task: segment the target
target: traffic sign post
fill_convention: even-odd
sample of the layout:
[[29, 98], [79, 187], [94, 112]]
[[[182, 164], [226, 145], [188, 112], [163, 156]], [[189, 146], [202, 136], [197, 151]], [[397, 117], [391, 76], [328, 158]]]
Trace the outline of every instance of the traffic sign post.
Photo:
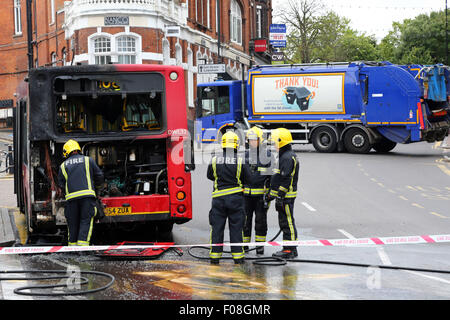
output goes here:
[[271, 24], [269, 30], [269, 42], [272, 47], [286, 47], [286, 25], [284, 24]]
[[201, 74], [210, 74], [225, 73], [226, 71], [225, 64], [200, 64], [196, 67], [198, 67], [198, 73]]

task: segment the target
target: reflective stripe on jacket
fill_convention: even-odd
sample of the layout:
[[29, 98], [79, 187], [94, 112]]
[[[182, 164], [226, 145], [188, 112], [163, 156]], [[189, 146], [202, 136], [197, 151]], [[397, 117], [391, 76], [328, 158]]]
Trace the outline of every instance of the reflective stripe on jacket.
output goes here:
[[275, 169], [271, 181], [271, 185], [270, 196], [277, 197], [278, 195], [282, 195], [286, 198], [295, 198], [297, 195], [297, 188], [299, 168], [299, 163], [294, 151], [289, 146], [280, 149], [279, 162], [279, 169]]
[[61, 164], [58, 179], [59, 185], [65, 189], [65, 199], [70, 200], [83, 197], [95, 197], [96, 195], [94, 188], [94, 181], [98, 184], [102, 182], [103, 178], [103, 174], [100, 169], [91, 158], [78, 154], [76, 154], [71, 156]]
[[208, 167], [207, 177], [214, 182], [212, 197], [217, 197], [243, 192], [243, 184], [249, 179], [250, 175], [247, 167], [243, 165], [244, 159], [238, 156], [236, 152], [228, 152], [221, 155], [213, 156], [211, 162]]

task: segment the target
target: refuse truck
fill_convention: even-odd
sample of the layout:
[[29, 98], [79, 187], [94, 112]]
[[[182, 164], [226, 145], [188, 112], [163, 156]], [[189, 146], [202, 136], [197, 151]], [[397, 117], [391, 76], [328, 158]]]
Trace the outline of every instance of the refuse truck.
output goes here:
[[442, 141], [448, 134], [450, 126], [450, 67], [440, 64], [427, 66], [421, 65], [397, 65], [387, 62], [353, 62], [341, 63], [274, 65], [257, 66], [249, 70], [244, 80], [218, 81], [197, 84], [197, 92], [195, 140], [197, 144], [218, 141], [223, 133], [229, 130], [236, 130], [243, 139], [246, 130], [255, 125], [260, 127], [266, 132], [278, 127], [288, 128], [293, 134], [294, 143], [307, 144], [311, 143], [318, 152], [327, 152], [346, 151], [352, 153], [368, 153], [372, 148], [378, 152], [389, 152], [399, 143], [406, 144], [423, 141], [431, 142]]

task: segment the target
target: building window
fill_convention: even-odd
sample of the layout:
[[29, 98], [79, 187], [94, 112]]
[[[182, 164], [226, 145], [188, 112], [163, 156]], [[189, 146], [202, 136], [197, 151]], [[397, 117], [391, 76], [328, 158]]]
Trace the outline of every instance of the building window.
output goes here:
[[54, 66], [56, 65], [57, 60], [57, 56], [56, 52], [52, 52], [51, 55], [51, 65]]
[[116, 40], [118, 56], [118, 62], [121, 64], [136, 64], [136, 40], [134, 37], [128, 36], [121, 36], [116, 39]]
[[[104, 33], [99, 31], [98, 33], [92, 34], [88, 37], [89, 63], [92, 64], [107, 64], [111, 63], [128, 64], [142, 64], [142, 37], [136, 33], [126, 32], [115, 34]], [[73, 57], [74, 61], [81, 58], [76, 56]]]
[[256, 8], [256, 37], [258, 38], [262, 38], [262, 10], [261, 6], [258, 5]]
[[163, 61], [163, 65], [169, 65], [170, 63], [170, 44], [168, 40], [167, 39], [163, 39], [162, 43]]
[[67, 52], [65, 47], [61, 50], [62, 64], [63, 66], [66, 65], [67, 56]]
[[15, 34], [17, 35], [22, 34], [21, 17], [21, 1], [19, 0], [14, 0], [14, 20]]
[[107, 64], [111, 62], [111, 41], [108, 37], [103, 36], [96, 38], [94, 41], [94, 46], [95, 64]]
[[232, 0], [230, 10], [231, 8], [230, 21], [230, 31], [231, 41], [235, 42], [239, 44], [242, 44], [242, 15], [241, 10], [236, 0]]
[[51, 24], [55, 23], [56, 15], [55, 4], [55, 0], [50, 0], [50, 6], [51, 14], [50, 12], [51, 19], [50, 24]]
[[195, 16], [197, 23], [209, 28], [210, 26], [210, 16], [209, 12], [210, 8], [210, 0], [195, 0]]

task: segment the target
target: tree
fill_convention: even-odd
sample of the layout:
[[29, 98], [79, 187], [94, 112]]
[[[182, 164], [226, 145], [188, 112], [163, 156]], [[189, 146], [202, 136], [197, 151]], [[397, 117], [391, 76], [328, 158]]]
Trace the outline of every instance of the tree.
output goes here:
[[320, 25], [317, 16], [319, 12], [324, 8], [320, 1], [308, 0], [299, 0], [301, 1], [288, 0], [287, 8], [282, 8], [279, 15], [280, 19], [286, 23], [288, 31], [287, 38], [287, 48], [285, 49], [285, 53], [288, 58], [297, 62], [306, 63], [311, 62], [311, 53], [313, 45], [320, 31]]
[[441, 62], [445, 62], [446, 57], [445, 38], [445, 14], [442, 10], [438, 12], [432, 12], [428, 15], [422, 14], [412, 19], [405, 19], [402, 23], [394, 22], [393, 29], [381, 42], [379, 46], [380, 57], [384, 60], [388, 60], [394, 63], [401, 64], [415, 63], [424, 64], [432, 64]]
[[317, 19], [318, 27], [320, 31], [317, 37], [312, 50], [312, 61], [317, 62], [322, 62], [341, 61], [341, 55], [339, 51], [339, 43], [342, 36], [351, 30], [349, 26], [351, 20], [339, 16], [331, 10]]
[[337, 58], [343, 61], [374, 61], [379, 59], [378, 51], [377, 47], [376, 40], [373, 36], [367, 36], [364, 34], [359, 34], [352, 30], [348, 30], [339, 40], [338, 45], [339, 49], [338, 52], [339, 56]]

